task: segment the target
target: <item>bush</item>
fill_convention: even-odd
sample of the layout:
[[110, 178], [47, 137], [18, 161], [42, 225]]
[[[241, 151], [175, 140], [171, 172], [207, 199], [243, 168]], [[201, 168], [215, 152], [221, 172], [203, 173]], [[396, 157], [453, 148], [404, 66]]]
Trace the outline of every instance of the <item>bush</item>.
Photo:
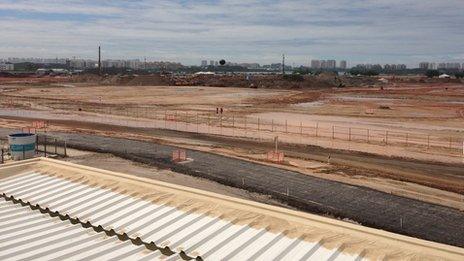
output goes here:
[[352, 75], [356, 75], [371, 76], [375, 76], [379, 75], [379, 72], [375, 70], [370, 70], [355, 68], [353, 68], [348, 72]]
[[298, 74], [293, 74], [287, 75], [288, 74], [284, 75], [283, 74], [283, 78], [284, 80], [295, 81], [303, 81], [304, 79], [304, 77], [302, 75]]
[[427, 70], [425, 74], [428, 78], [438, 77], [440, 74], [441, 73], [437, 70]]

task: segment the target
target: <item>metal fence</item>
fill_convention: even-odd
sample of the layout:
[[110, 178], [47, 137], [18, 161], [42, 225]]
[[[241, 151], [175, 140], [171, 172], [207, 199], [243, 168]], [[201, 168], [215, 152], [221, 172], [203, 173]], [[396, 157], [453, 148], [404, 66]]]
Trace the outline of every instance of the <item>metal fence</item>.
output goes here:
[[[132, 127], [166, 129], [189, 132], [230, 136], [264, 140], [272, 140], [275, 136], [279, 136], [283, 142], [309, 144], [314, 141], [313, 137], [321, 141], [346, 141], [352, 143], [361, 143], [384, 146], [400, 146], [406, 148], [426, 149], [431, 153], [435, 153], [456, 156], [463, 156], [463, 145], [464, 137], [443, 135], [439, 133], [402, 131], [397, 128], [362, 128], [347, 124], [347, 126], [333, 125], [323, 122], [312, 122], [308, 121], [302, 122], [245, 116], [228, 111], [221, 114], [206, 112], [171, 111], [162, 109], [162, 107], [135, 107], [126, 106], [114, 107], [102, 104], [97, 104], [90, 106], [83, 106], [69, 105], [65, 111], [71, 111], [75, 109], [78, 114], [72, 115], [62, 114], [62, 119], [100, 123]], [[30, 111], [25, 111], [16, 116], [35, 118], [41, 115]]]
[[61, 139], [48, 134], [38, 134], [37, 137], [36, 145], [36, 149], [37, 153], [42, 153], [44, 157], [50, 156], [54, 156], [67, 157], [67, 144], [66, 140]]
[[[95, 107], [82, 109], [82, 111], [133, 118], [141, 120], [153, 121], [151, 127], [161, 128], [182, 131], [224, 135], [240, 136], [250, 138], [267, 138], [272, 139], [274, 135], [288, 135], [294, 137], [311, 137], [387, 146], [395, 146], [424, 148], [430, 150], [439, 150], [441, 154], [462, 155], [464, 137], [456, 137], [420, 132], [411, 132], [388, 129], [363, 128], [334, 125], [318, 122], [301, 122], [295, 125], [295, 122], [271, 120], [258, 117], [241, 116], [231, 113], [218, 114], [212, 113], [191, 113], [184, 111], [170, 111], [147, 107], [122, 107], [118, 108], [93, 106]], [[126, 123], [131, 126], [129, 119]], [[141, 123], [140, 127], [145, 126]]]
[[[67, 157], [67, 141], [47, 134], [37, 133], [36, 148], [36, 156], [54, 157], [58, 156], [59, 157]], [[8, 146], [3, 146], [0, 150], [0, 164], [3, 164], [10, 159], [11, 159], [11, 155]]]

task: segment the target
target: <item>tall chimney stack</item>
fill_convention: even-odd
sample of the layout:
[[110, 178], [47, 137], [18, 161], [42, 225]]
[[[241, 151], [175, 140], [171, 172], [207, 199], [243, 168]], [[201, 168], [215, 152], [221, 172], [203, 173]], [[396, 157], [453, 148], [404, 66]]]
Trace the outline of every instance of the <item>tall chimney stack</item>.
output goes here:
[[101, 68], [102, 70], [101, 65], [101, 48], [99, 45], [98, 50], [98, 71], [100, 76], [102, 72]]

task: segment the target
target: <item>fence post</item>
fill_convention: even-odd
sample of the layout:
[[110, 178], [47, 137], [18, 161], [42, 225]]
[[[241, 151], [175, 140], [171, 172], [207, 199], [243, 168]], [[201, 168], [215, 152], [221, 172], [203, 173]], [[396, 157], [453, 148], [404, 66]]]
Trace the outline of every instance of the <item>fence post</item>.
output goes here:
[[210, 133], [211, 125], [211, 118], [210, 120], [211, 116], [212, 115], [208, 114], [208, 119], [207, 123], [208, 129], [208, 135]]
[[408, 146], [409, 133], [406, 133], [406, 146]]
[[349, 127], [349, 141], [351, 141], [351, 127]]
[[258, 131], [260, 131], [260, 118], [258, 116]]
[[188, 131], [188, 120], [189, 120], [188, 116], [188, 112], [186, 110], [185, 115], [185, 131]]
[[199, 133], [199, 119], [198, 116], [199, 118], [198, 113], [197, 111], [196, 118], [196, 132]]
[[388, 131], [389, 130], [385, 131], [385, 145], [388, 145]]
[[272, 119], [271, 128], [271, 132], [274, 132], [274, 119]]
[[464, 140], [462, 143], [462, 150], [463, 160], [464, 158]]
[[55, 137], [54, 141], [55, 149], [54, 150], [56, 156], [57, 154], [57, 140]]
[[175, 114], [175, 130], [178, 130], [178, 112], [176, 109]]
[[431, 148], [430, 147], [430, 135], [427, 135], [427, 149]]
[[165, 125], [164, 123], [165, 126], [165, 129], [167, 129], [167, 110], [165, 110], [165, 114], [164, 121]]
[[367, 129], [367, 143], [370, 143], [370, 131], [371, 130]]
[[335, 131], [335, 127], [336, 126], [332, 125], [332, 139], [334, 139], [335, 135], [334, 137]]
[[315, 136], [318, 137], [318, 122], [316, 122], [316, 125]]
[[285, 120], [285, 132], [288, 133], [288, 127], [287, 120]]
[[47, 137], [45, 134], [44, 139], [44, 155], [46, 158], [47, 154]]
[[1, 152], [1, 164], [5, 163], [4, 162], [4, 151], [2, 147]]
[[64, 140], [64, 157], [67, 157], [67, 142], [68, 141]]
[[300, 122], [300, 136], [302, 136], [303, 132], [303, 128], [301, 120]]

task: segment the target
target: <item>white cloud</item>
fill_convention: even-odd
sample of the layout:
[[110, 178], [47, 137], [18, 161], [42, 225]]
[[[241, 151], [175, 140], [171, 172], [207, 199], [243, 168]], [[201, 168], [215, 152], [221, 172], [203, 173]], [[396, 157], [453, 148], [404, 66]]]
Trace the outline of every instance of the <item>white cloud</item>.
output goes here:
[[197, 64], [200, 59], [218, 59], [224, 57], [235, 60], [267, 62], [278, 61], [282, 52], [289, 53], [289, 60], [298, 63], [307, 63], [309, 57], [348, 59], [353, 61], [404, 62], [415, 62], [419, 59], [443, 59], [447, 57], [460, 57], [464, 40], [462, 32], [464, 2], [460, 0], [435, 1], [431, 0], [344, 0], [325, 1], [321, 0], [266, 1], [262, 0], [184, 1], [147, 1], [54, 1], [50, 0], [20, 1], [5, 0], [0, 3], [0, 12], [4, 13], [0, 27], [0, 56], [68, 56], [95, 57], [95, 46], [101, 43], [107, 56], [116, 58], [149, 56], [158, 59], [168, 59]]

